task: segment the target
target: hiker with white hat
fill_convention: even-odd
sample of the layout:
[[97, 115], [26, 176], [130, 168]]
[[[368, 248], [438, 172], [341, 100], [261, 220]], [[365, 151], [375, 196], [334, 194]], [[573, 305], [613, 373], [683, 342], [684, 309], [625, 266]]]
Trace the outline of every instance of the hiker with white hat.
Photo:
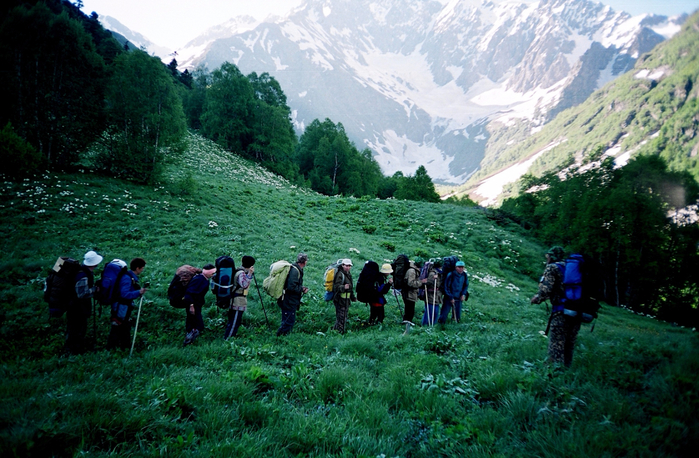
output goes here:
[[345, 333], [348, 313], [351, 303], [357, 300], [354, 293], [353, 281], [350, 270], [353, 264], [351, 260], [347, 258], [341, 261], [341, 265], [338, 270], [333, 282], [333, 301], [336, 311], [336, 321], [333, 328], [343, 334]]
[[66, 343], [65, 348], [67, 353], [72, 354], [80, 354], [85, 352], [86, 348], [85, 342], [88, 323], [88, 319], [92, 312], [92, 299], [97, 289], [94, 279], [94, 269], [102, 262], [103, 257], [96, 252], [91, 250], [84, 255], [84, 259], [75, 277], [74, 283], [75, 287], [75, 293], [70, 300], [66, 311], [67, 321]]

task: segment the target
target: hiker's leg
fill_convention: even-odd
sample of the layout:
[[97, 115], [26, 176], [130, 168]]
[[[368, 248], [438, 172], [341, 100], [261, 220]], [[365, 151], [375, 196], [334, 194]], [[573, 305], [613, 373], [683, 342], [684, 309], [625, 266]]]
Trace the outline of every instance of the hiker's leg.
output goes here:
[[409, 301], [411, 300], [404, 299], [405, 306], [405, 310], [403, 318], [404, 321], [408, 321], [412, 322], [414, 318], [415, 312], [415, 301]]
[[461, 321], [462, 303], [462, 301], [458, 300], [457, 299], [454, 303], [454, 312], [456, 320], [457, 323]]
[[440, 312], [438, 322], [442, 324], [445, 324], [448, 318], [451, 311], [451, 304], [450, 299], [447, 298], [444, 303], [442, 307], [441, 314]]
[[548, 350], [549, 360], [555, 364], [564, 364], [565, 338], [565, 317], [561, 312], [551, 318], [551, 323], [548, 336], [549, 340]]
[[565, 317], [565, 336], [564, 359], [564, 363], [566, 367], [570, 367], [572, 364], [574, 349], [575, 344], [579, 330], [581, 325], [581, 321], [576, 318]]
[[379, 306], [381, 307], [377, 307], [377, 318], [379, 323], [383, 323], [383, 322], [385, 318], [385, 310], [384, 306]]

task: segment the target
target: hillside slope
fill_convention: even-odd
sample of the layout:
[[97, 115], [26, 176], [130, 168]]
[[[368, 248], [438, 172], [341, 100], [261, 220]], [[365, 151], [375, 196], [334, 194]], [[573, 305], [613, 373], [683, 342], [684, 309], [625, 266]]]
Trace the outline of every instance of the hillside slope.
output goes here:
[[[567, 373], [546, 365], [546, 307], [528, 305], [542, 266], [542, 247], [516, 227], [501, 227], [484, 212], [442, 204], [327, 197], [304, 191], [194, 135], [187, 156], [161, 185], [146, 187], [86, 174], [67, 175], [47, 174], [18, 183], [2, 182], [0, 241], [0, 452], [1, 456], [103, 455], [232, 456], [488, 456], [497, 455], [568, 456], [633, 455], [678, 456], [696, 448], [699, 436], [696, 414], [699, 398], [697, 340], [693, 332], [605, 306], [594, 334], [586, 326], [580, 334], [574, 367]], [[390, 298], [383, 326], [366, 327], [368, 312], [362, 303], [352, 307], [346, 336], [329, 330], [334, 320], [334, 308], [322, 301], [321, 275], [326, 265], [340, 257], [353, 258], [355, 279], [364, 260], [391, 260], [399, 251], [426, 256], [457, 254], [465, 260], [471, 281], [471, 296], [463, 322], [430, 329], [417, 327], [404, 336], [397, 302]], [[107, 310], [97, 311], [97, 351], [81, 356], [60, 357], [65, 319], [50, 320], [40, 294], [43, 277], [58, 255], [80, 257], [88, 249], [97, 249], [106, 259], [142, 256], [149, 262], [141, 279], [153, 283], [143, 305], [134, 354], [102, 351], [107, 330]], [[305, 298], [293, 333], [286, 338], [274, 337], [280, 314], [270, 300], [253, 290], [238, 339], [222, 341], [225, 315], [209, 300], [204, 312], [207, 330], [194, 345], [182, 349], [184, 316], [166, 303], [165, 290], [176, 267], [184, 263], [201, 265], [223, 254], [256, 256], [259, 283], [270, 263], [303, 250], [310, 255], [304, 283], [312, 289]]]
[[[535, 159], [527, 172], [535, 175], [554, 170], [559, 170], [574, 163], [582, 164], [590, 161], [599, 146], [602, 154], [614, 157], [621, 166], [632, 156], [638, 154], [660, 154], [673, 170], [689, 170], [695, 178], [699, 178], [699, 164], [697, 154], [699, 146], [699, 87], [696, 83], [699, 76], [699, 13], [686, 20], [681, 32], [671, 39], [662, 43], [639, 59], [633, 70], [618, 78], [590, 96], [584, 103], [562, 112], [539, 132], [516, 141], [511, 138], [494, 139], [492, 145], [499, 145], [478, 178], [482, 178], [505, 165]], [[474, 178], [470, 187], [473, 197], [478, 198], [478, 185]]]

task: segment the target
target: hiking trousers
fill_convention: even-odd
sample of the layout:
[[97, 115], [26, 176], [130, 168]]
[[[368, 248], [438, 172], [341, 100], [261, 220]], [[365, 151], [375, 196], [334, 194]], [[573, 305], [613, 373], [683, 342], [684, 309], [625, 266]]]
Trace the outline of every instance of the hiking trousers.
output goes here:
[[453, 307], [455, 322], [459, 323], [461, 319], [462, 301], [458, 300], [455, 300], [452, 307], [451, 300], [447, 298], [442, 305], [442, 309], [439, 318], [438, 323], [445, 324], [450, 315]]
[[440, 314], [440, 308], [439, 304], [431, 304], [425, 303], [425, 307], [421, 323], [423, 326], [432, 325], [436, 323], [439, 318]]
[[551, 319], [549, 333], [548, 355], [551, 362], [555, 364], [562, 364], [569, 368], [572, 364], [574, 348], [578, 333], [582, 322], [576, 317], [569, 317], [561, 313], [556, 313]]
[[404, 312], [403, 321], [407, 321], [412, 322], [414, 318], [415, 314], [415, 307], [416, 303], [415, 301], [411, 301], [404, 298], [405, 309]]
[[332, 329], [336, 330], [343, 334], [346, 332], [346, 325], [348, 317], [348, 313], [351, 301], [348, 299], [343, 299], [341, 298], [334, 302], [336, 313], [336, 321]]
[[281, 324], [277, 332], [277, 336], [288, 335], [292, 330], [294, 326], [296, 318], [296, 314], [297, 310], [295, 306], [290, 306], [285, 304], [284, 300], [278, 300], [278, 304], [281, 310]]
[[383, 323], [385, 317], [385, 313], [384, 306], [379, 304], [369, 304], [370, 308], [370, 314], [369, 323]]
[[237, 310], [229, 309], [228, 312], [228, 323], [227, 323], [224, 335], [224, 341], [231, 337], [235, 337], [241, 324], [244, 311], [242, 310]]

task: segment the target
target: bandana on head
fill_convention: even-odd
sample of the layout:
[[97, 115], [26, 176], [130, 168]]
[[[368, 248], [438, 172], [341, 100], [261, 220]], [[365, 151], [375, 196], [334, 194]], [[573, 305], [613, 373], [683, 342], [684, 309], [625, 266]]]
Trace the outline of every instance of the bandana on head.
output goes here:
[[203, 269], [202, 272], [206, 277], [210, 277], [214, 275], [216, 271], [216, 268], [211, 268], [213, 269]]

